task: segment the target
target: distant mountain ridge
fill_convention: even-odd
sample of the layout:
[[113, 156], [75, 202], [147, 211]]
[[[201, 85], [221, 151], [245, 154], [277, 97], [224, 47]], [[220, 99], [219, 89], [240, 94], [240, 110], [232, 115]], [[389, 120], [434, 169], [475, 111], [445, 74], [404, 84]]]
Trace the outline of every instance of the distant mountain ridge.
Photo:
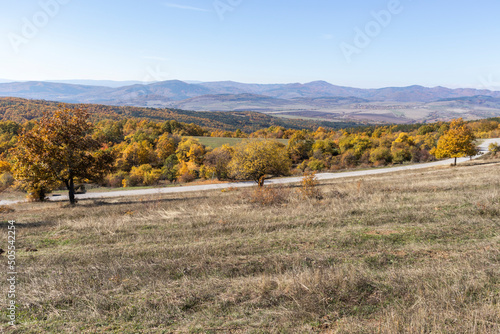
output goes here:
[[[86, 103], [125, 106], [163, 108], [174, 108], [201, 111], [257, 111], [271, 114], [280, 113], [286, 117], [321, 118], [329, 120], [338, 119], [343, 120], [355, 115], [354, 119], [370, 119], [374, 114], [371, 110], [377, 110], [375, 119], [398, 122], [423, 121], [442, 118], [434, 109], [439, 108], [446, 104], [448, 111], [446, 118], [455, 117], [456, 113], [449, 106], [458, 106], [463, 109], [459, 113], [465, 113], [470, 118], [494, 117], [500, 115], [500, 92], [466, 88], [453, 89], [442, 87], [430, 88], [416, 85], [405, 87], [390, 87], [375, 89], [365, 89], [333, 85], [325, 81], [315, 81], [303, 84], [299, 83], [279, 84], [249, 84], [230, 81], [208, 82], [189, 82], [174, 80], [142, 84], [133, 82], [129, 85], [119, 86], [127, 82], [89, 81], [100, 85], [90, 85], [76, 84], [77, 79], [69, 83], [38, 81], [0, 83], [0, 97], [13, 97], [73, 103]], [[422, 117], [410, 111], [418, 108]], [[384, 109], [383, 103], [391, 104]], [[424, 104], [434, 104], [429, 107]], [[109, 87], [113, 84], [118, 87]], [[477, 106], [482, 108], [479, 112]]]
[[[68, 83], [39, 81], [0, 83], [0, 96], [7, 96], [37, 99], [59, 99], [63, 102], [106, 102], [121, 105], [127, 105], [136, 103], [143, 105], [145, 97], [170, 103], [207, 95], [233, 95], [246, 94], [259, 95], [281, 99], [340, 97], [351, 97], [364, 99], [373, 102], [431, 102], [446, 99], [479, 96], [488, 96], [500, 99], [500, 92], [496, 91], [463, 88], [453, 89], [442, 87], [429, 88], [417, 85], [405, 87], [391, 87], [375, 89], [366, 89], [337, 86], [321, 80], [303, 84], [298, 83], [284, 84], [248, 84], [229, 81], [197, 83], [189, 83], [178, 80], [173, 80], [144, 84], [134, 83], [130, 85], [115, 87], [110, 87], [111, 81], [88, 81], [99, 83], [103, 85], [88, 85], [69, 83], [73, 80], [67, 80]], [[120, 81], [114, 84], [119, 85]]]

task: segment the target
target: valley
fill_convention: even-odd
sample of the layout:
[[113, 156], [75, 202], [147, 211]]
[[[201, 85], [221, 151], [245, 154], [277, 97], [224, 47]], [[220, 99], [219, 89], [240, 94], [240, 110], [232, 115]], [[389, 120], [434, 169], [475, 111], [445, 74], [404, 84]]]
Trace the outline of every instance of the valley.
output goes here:
[[171, 80], [162, 82], [126, 85], [119, 87], [114, 82], [113, 87], [75, 84], [48, 82], [26, 82], [0, 83], [0, 96], [63, 102], [68, 103], [100, 104], [112, 106], [120, 106], [154, 108], [165, 108], [209, 112], [257, 112], [282, 118], [338, 122], [351, 122], [387, 124], [429, 123], [439, 121], [446, 121], [461, 117], [466, 120], [473, 120], [500, 116], [500, 92], [486, 90], [466, 89], [450, 89], [442, 87], [427, 88], [422, 86], [394, 87], [375, 89], [364, 89], [336, 86], [323, 81], [319, 81], [302, 84], [246, 84], [228, 81], [199, 83], [189, 83], [177, 80]]

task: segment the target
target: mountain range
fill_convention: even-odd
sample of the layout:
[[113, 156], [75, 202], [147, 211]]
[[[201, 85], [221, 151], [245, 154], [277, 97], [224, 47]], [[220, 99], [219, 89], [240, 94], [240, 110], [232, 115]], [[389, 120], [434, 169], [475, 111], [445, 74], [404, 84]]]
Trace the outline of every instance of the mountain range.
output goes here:
[[76, 79], [63, 82], [51, 82], [41, 81], [0, 83], [0, 96], [47, 100], [71, 103], [94, 103], [118, 106], [128, 106], [183, 109], [201, 111], [254, 111], [294, 118], [318, 118], [330, 120], [366, 120], [379, 122], [400, 123], [423, 121], [445, 120], [451, 117], [459, 116], [470, 119], [500, 116], [500, 92], [496, 91], [463, 88], [453, 89], [442, 87], [427, 88], [422, 86], [394, 87], [375, 89], [365, 89], [337, 86], [324, 81], [316, 81], [308, 83], [274, 84], [248, 84], [230, 81], [212, 82], [187, 82], [176, 80], [142, 84], [137, 82], [83, 81], [86, 85]]

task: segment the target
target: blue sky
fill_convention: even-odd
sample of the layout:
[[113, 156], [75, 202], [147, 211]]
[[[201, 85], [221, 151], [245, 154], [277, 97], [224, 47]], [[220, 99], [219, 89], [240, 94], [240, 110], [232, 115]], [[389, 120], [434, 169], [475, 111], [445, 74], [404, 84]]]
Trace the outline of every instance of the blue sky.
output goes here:
[[0, 0], [0, 78], [19, 80], [97, 79], [155, 81], [172, 79], [210, 81], [230, 80], [253, 83], [282, 83], [324, 80], [333, 84], [367, 88], [414, 85], [500, 89], [500, 26], [498, 19], [500, 4], [497, 0], [440, 0], [436, 1], [386, 0], [381, 1], [271, 0], [141, 0], [84, 0], [26, 0], [20, 1]]

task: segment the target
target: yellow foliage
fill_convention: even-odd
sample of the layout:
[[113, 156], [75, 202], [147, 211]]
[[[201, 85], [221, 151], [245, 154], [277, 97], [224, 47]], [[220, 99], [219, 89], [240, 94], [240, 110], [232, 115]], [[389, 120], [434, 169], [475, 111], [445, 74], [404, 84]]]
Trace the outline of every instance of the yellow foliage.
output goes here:
[[313, 173], [305, 172], [301, 183], [301, 187], [300, 191], [303, 197], [308, 198], [313, 198], [320, 199], [323, 197], [317, 187], [318, 185], [318, 181], [316, 176], [316, 172], [311, 172]]
[[122, 156], [127, 162], [131, 166], [139, 166], [139, 165], [155, 163], [157, 159], [156, 153], [154, 152], [153, 147], [148, 141], [144, 140], [140, 142], [135, 142], [127, 146], [123, 151]]
[[178, 171], [178, 176], [180, 177], [184, 175], [188, 174], [195, 178], [198, 177], [200, 168], [193, 162], [191, 161], [186, 162], [181, 160], [179, 164]]
[[443, 158], [455, 158], [476, 155], [477, 150], [474, 144], [475, 137], [472, 131], [463, 120], [460, 118], [452, 121], [450, 125], [450, 129], [443, 134], [439, 140], [436, 149], [430, 153], [434, 154], [438, 159]]
[[405, 143], [411, 146], [415, 145], [414, 144], [414, 138], [408, 135], [408, 133], [403, 132], [399, 134], [398, 138], [395, 139], [395, 142], [398, 143]]
[[133, 186], [134, 185], [141, 183], [145, 185], [152, 185], [158, 182], [161, 176], [161, 170], [152, 168], [152, 166], [148, 164], [145, 164], [138, 167], [133, 167], [130, 173], [130, 180]]
[[287, 175], [290, 171], [291, 163], [286, 149], [284, 145], [276, 141], [270, 140], [263, 141], [259, 141], [243, 142], [235, 147], [233, 157], [229, 165], [229, 169], [233, 177], [241, 179], [252, 180], [263, 186], [265, 178], [276, 176]]
[[160, 160], [163, 161], [171, 155], [175, 153], [176, 149], [176, 144], [174, 138], [170, 135], [166, 133], [159, 137], [156, 147], [156, 153]]
[[206, 153], [205, 148], [197, 139], [193, 138], [183, 138], [177, 147], [176, 154], [180, 162], [181, 160], [186, 162], [191, 161], [198, 164], [202, 164], [205, 153]]
[[11, 167], [9, 163], [5, 161], [0, 161], [0, 174], [7, 172], [9, 172], [11, 171]]

